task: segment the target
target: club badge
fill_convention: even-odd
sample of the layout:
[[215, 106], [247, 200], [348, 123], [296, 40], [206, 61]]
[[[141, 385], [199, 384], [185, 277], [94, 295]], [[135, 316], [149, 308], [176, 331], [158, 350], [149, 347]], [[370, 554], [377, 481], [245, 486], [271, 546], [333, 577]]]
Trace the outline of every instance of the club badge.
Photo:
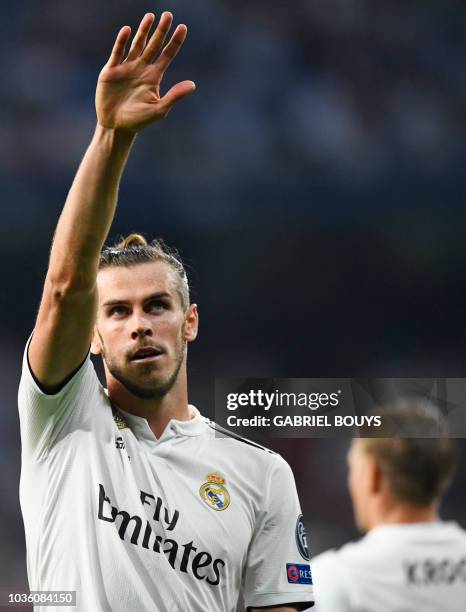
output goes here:
[[226, 479], [217, 472], [206, 474], [206, 482], [200, 487], [199, 492], [201, 498], [211, 509], [218, 511], [223, 511], [230, 505], [230, 496], [225, 486]]

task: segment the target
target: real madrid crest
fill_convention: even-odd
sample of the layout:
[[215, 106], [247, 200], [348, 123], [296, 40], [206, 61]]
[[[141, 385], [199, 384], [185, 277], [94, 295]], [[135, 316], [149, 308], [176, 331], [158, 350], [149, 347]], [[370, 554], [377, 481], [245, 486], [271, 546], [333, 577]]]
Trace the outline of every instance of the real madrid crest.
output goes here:
[[230, 505], [230, 496], [225, 486], [226, 479], [217, 472], [206, 474], [206, 482], [200, 487], [199, 491], [201, 498], [208, 506], [214, 510], [219, 511], [225, 510]]

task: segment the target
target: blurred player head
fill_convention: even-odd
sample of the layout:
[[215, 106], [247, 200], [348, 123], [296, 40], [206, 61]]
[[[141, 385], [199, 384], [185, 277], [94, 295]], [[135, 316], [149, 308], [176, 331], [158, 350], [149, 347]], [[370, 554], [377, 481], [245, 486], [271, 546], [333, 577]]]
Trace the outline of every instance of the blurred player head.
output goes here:
[[440, 500], [450, 482], [456, 463], [456, 450], [440, 414], [436, 408], [423, 400], [402, 400], [378, 410], [387, 428], [384, 433], [393, 437], [375, 438], [359, 438], [353, 440], [348, 455], [348, 483], [358, 529], [368, 531], [383, 523], [396, 523], [421, 522], [435, 518]]
[[186, 378], [186, 350], [187, 342], [194, 340], [197, 334], [198, 319], [196, 305], [190, 303], [187, 275], [178, 254], [170, 249], [160, 240], [149, 244], [140, 234], [132, 234], [113, 247], [106, 247], [101, 254], [97, 279], [99, 301], [92, 345], [93, 353], [102, 355], [107, 381], [112, 377], [134, 395], [143, 399], [155, 399], [164, 397], [181, 378]]

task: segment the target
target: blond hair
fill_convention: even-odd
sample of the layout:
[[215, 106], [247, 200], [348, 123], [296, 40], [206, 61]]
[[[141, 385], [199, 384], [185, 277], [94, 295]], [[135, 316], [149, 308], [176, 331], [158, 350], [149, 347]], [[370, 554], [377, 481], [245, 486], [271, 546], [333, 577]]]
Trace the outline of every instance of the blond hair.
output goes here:
[[179, 289], [183, 310], [187, 309], [190, 303], [189, 283], [185, 268], [182, 262], [180, 255], [176, 249], [168, 247], [161, 237], [149, 243], [142, 234], [136, 233], [132, 233], [125, 237], [122, 236], [118, 242], [112, 246], [105, 246], [102, 251], [100, 256], [98, 269], [100, 270], [111, 267], [126, 266], [130, 266], [150, 262], [162, 261], [166, 263], [177, 273]]
[[405, 398], [393, 403], [380, 407], [376, 411], [384, 420], [384, 435], [393, 437], [378, 438], [374, 437], [361, 437], [360, 442], [363, 451], [373, 457], [387, 481], [393, 495], [401, 501], [417, 506], [429, 505], [439, 500], [450, 484], [457, 462], [457, 450], [450, 436], [446, 422], [442, 414], [431, 402], [421, 398]]

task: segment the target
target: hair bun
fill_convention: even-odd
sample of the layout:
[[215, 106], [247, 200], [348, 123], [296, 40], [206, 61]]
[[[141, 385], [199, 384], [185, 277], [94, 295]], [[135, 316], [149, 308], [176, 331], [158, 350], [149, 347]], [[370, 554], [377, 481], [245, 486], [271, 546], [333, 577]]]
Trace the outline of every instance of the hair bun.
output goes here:
[[116, 244], [114, 248], [121, 250], [127, 249], [133, 247], [145, 246], [148, 244], [146, 240], [143, 235], [136, 233], [131, 233], [126, 237], [122, 238], [120, 242]]

